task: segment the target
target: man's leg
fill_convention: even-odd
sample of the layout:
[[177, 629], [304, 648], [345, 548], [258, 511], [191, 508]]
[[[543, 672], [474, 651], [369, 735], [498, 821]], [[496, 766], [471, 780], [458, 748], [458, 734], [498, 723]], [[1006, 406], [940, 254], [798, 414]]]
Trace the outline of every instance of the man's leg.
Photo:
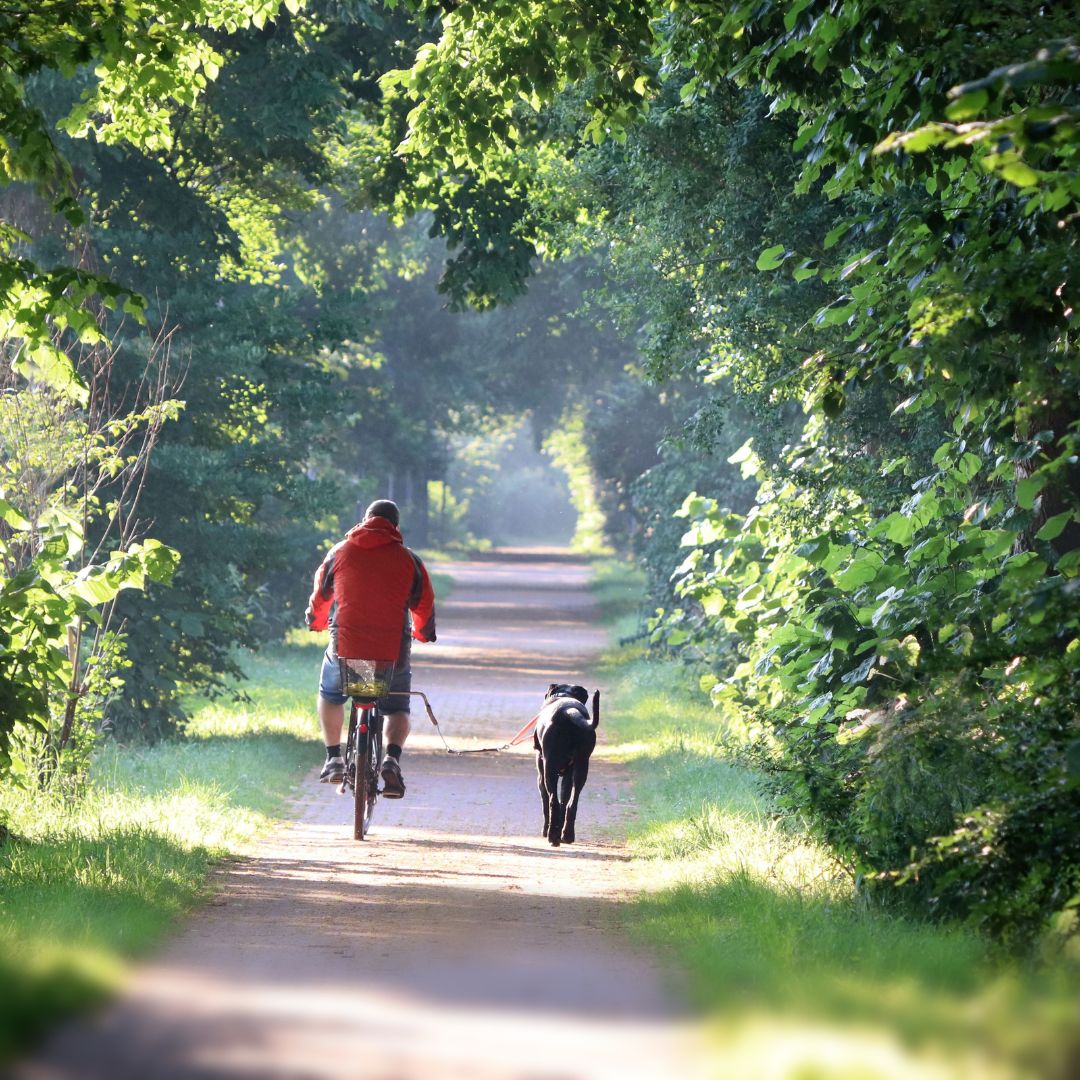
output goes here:
[[384, 718], [384, 740], [386, 747], [386, 755], [381, 771], [384, 788], [383, 795], [389, 798], [402, 798], [406, 792], [400, 766], [401, 751], [411, 729], [409, 712], [395, 711], [386, 714]]
[[341, 692], [341, 678], [339, 664], [324, 654], [317, 704], [318, 715], [326, 747], [327, 755], [319, 778], [320, 782], [338, 784], [344, 779], [344, 764], [341, 754], [340, 742], [344, 718], [344, 703], [346, 699]]
[[322, 783], [340, 784], [344, 777], [344, 762], [341, 752], [340, 742], [344, 717], [344, 705], [329, 701], [319, 693], [317, 701], [318, 713], [326, 750], [326, 760], [321, 771], [319, 779]]
[[390, 686], [390, 694], [383, 700], [384, 716], [384, 739], [386, 754], [381, 771], [383, 783], [383, 796], [390, 798], [402, 798], [406, 792], [400, 766], [401, 751], [411, 730], [409, 711], [411, 700], [407, 693], [411, 690], [411, 636], [407, 622], [403, 634], [398, 659]]
[[344, 705], [332, 703], [320, 695], [318, 697], [318, 714], [326, 748], [339, 747], [341, 740], [341, 736], [344, 720]]
[[400, 754], [403, 747], [411, 730], [410, 714], [406, 712], [393, 712], [385, 715], [384, 720], [384, 741], [387, 747], [387, 752], [400, 759]]

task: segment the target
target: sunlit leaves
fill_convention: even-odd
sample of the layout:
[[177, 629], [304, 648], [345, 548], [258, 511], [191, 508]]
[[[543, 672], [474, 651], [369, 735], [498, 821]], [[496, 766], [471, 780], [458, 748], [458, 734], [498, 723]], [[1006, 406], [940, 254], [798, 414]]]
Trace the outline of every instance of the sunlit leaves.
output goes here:
[[756, 261], [757, 269], [765, 271], [776, 269], [790, 256], [791, 252], [787, 251], [782, 243], [768, 248], [761, 252]]
[[38, 547], [29, 565], [14, 573], [9, 572], [15, 550], [0, 528], [0, 624], [4, 628], [0, 641], [0, 780], [4, 779], [11, 762], [11, 741], [19, 727], [45, 730], [51, 696], [62, 698], [71, 691], [73, 673], [68, 630], [79, 620], [99, 621], [99, 610], [123, 589], [142, 589], [148, 580], [167, 584], [178, 562], [178, 553], [150, 538], [113, 553], [105, 560], [79, 569], [73, 564], [85, 544], [80, 521], [60, 506], [54, 506], [30, 523], [11, 504], [0, 498], [0, 520], [18, 536], [33, 527]]
[[[192, 108], [210, 80], [218, 75], [222, 57], [209, 43], [208, 30], [235, 31], [256, 22], [262, 24], [279, 9], [280, 0], [185, 0], [165, 6], [140, 0], [118, 5], [92, 0], [78, 5], [50, 6], [0, 14], [6, 72], [0, 81], [3, 118], [0, 122], [0, 184], [27, 181], [51, 198], [54, 214], [75, 226], [83, 221], [67, 161], [61, 156], [40, 112], [27, 99], [27, 80], [39, 72], [58, 71], [70, 77], [79, 69], [93, 64], [92, 84], [60, 126], [69, 134], [109, 143], [127, 143], [149, 153], [172, 148], [172, 116], [178, 108]], [[121, 303], [135, 317], [141, 316], [141, 301], [98, 275], [67, 268], [46, 271], [14, 253], [21, 239], [9, 231], [0, 237], [0, 307], [5, 337], [19, 344], [14, 361], [17, 371], [83, 401], [86, 392], [57, 336], [57, 330], [87, 344], [99, 336], [97, 320], [89, 305], [95, 298], [111, 309]]]

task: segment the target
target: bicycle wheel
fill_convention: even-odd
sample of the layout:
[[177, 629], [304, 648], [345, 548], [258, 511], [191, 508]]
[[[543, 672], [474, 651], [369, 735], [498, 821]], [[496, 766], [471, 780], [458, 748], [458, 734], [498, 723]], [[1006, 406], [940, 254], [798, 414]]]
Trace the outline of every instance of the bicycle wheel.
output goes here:
[[382, 715], [376, 707], [363, 713], [356, 729], [356, 750], [354, 756], [356, 767], [354, 787], [354, 840], [364, 840], [370, 827], [378, 792], [377, 788], [382, 750]]

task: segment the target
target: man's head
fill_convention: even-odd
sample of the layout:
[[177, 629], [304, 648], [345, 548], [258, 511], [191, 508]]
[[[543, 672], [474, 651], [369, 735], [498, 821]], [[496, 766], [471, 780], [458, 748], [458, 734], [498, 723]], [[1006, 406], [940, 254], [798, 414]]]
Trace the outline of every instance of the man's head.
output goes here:
[[400, 516], [397, 504], [390, 500], [384, 499], [379, 499], [370, 504], [365, 513], [365, 520], [374, 517], [380, 517], [387, 520], [396, 527], [399, 525]]

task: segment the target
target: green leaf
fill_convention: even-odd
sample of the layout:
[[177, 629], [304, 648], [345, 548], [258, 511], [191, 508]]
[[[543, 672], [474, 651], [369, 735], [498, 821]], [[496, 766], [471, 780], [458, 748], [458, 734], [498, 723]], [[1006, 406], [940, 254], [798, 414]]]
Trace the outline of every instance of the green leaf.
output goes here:
[[1016, 491], [1017, 504], [1024, 509], [1032, 509], [1036, 498], [1043, 488], [1045, 481], [1040, 475], [1036, 474], [1017, 482]]
[[985, 89], [979, 89], [962, 94], [946, 108], [945, 113], [949, 120], [959, 122], [971, 119], [983, 111], [989, 100], [989, 92]]
[[857, 667], [849, 671], [841, 677], [841, 683], [849, 685], [856, 685], [865, 682], [870, 676], [877, 658], [876, 654], [872, 654]]
[[1020, 187], [1033, 187], [1039, 182], [1039, 174], [1024, 162], [1017, 160], [1011, 160], [999, 166], [994, 170], [1006, 181]]
[[895, 543], [903, 545], [909, 544], [914, 533], [915, 525], [911, 518], [899, 512], [894, 512], [884, 519], [886, 537]]
[[0, 519], [11, 528], [17, 531], [28, 531], [31, 527], [29, 521], [11, 504], [4, 499], [0, 497]]
[[1036, 539], [1048, 541], [1055, 539], [1063, 532], [1074, 515], [1072, 511], [1066, 511], [1048, 519], [1036, 534]]
[[712, 618], [717, 618], [722, 614], [727, 604], [726, 598], [722, 592], [716, 590], [705, 594], [700, 600], [702, 608], [706, 615]]
[[786, 29], [790, 31], [795, 27], [798, 17], [810, 4], [813, 0], [791, 0], [784, 15], [784, 24]]
[[874, 148], [874, 154], [881, 154], [891, 151], [900, 150], [912, 154], [919, 153], [949, 140], [954, 132], [947, 127], [937, 123], [930, 123], [911, 131], [891, 133]]
[[758, 257], [756, 264], [758, 270], [765, 271], [773, 270], [779, 267], [791, 253], [786, 250], [784, 244], [778, 244], [762, 251]]
[[115, 574], [101, 573], [76, 581], [71, 588], [72, 594], [94, 606], [99, 606], [107, 603], [115, 597], [120, 590], [121, 586]]
[[837, 586], [847, 591], [852, 591], [873, 580], [877, 575], [883, 563], [882, 558], [875, 553], [864, 549], [858, 552], [846, 568], [834, 576], [834, 580]]
[[49, 343], [39, 343], [32, 347], [24, 349], [20, 357], [13, 365], [16, 371], [28, 378], [42, 382], [81, 405], [85, 405], [89, 399], [89, 391], [85, 383], [76, 371], [70, 358], [66, 353]]
[[1054, 568], [1062, 575], [1072, 577], [1080, 568], [1080, 549], [1075, 549], [1061, 556], [1057, 561]]
[[754, 583], [742, 591], [737, 598], [736, 606], [736, 610], [744, 610], [753, 606], [764, 594], [764, 587], [759, 583]]
[[979, 457], [969, 451], [964, 453], [955, 470], [955, 474], [965, 483], [969, 482], [978, 472], [982, 463]]
[[830, 548], [830, 541], [826, 534], [800, 544], [795, 550], [797, 555], [818, 566], [827, 558]]
[[823, 247], [827, 250], [832, 248], [853, 226], [853, 222], [847, 221], [839, 224], [829, 231], [826, 235], [823, 242]]
[[753, 452], [752, 448], [753, 438], [751, 437], [745, 441], [741, 447], [726, 459], [729, 464], [740, 464], [749, 459]]

